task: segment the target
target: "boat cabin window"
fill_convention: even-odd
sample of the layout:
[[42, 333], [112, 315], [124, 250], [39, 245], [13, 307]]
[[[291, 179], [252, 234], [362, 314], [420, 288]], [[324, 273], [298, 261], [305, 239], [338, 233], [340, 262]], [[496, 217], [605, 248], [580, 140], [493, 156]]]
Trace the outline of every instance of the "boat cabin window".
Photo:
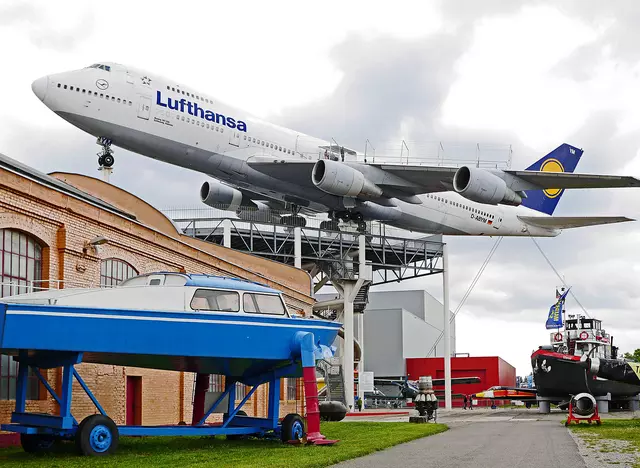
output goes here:
[[244, 312], [274, 315], [285, 315], [285, 308], [279, 295], [273, 295], [249, 293], [245, 293], [243, 297], [243, 304]]
[[240, 309], [239, 293], [233, 291], [229, 291], [202, 289], [197, 289], [190, 304], [193, 310], [223, 311], [224, 312], [238, 312]]

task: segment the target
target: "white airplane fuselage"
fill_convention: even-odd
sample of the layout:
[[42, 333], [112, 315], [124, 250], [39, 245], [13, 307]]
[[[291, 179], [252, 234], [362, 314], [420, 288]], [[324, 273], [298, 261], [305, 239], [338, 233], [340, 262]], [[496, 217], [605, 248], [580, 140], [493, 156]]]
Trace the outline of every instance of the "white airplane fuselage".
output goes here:
[[[109, 62], [101, 62], [102, 68], [88, 68], [46, 76], [35, 81], [32, 86], [34, 92], [52, 111], [79, 128], [92, 135], [109, 139], [115, 145], [151, 158], [206, 174], [237, 187], [261, 194], [268, 198], [298, 203], [305, 199], [308, 208], [316, 211], [345, 210], [343, 199], [320, 190], [310, 180], [295, 184], [282, 181], [251, 168], [246, 162], [253, 158], [286, 161], [316, 160], [325, 156], [322, 147], [330, 147], [330, 142], [266, 122], [225, 104], [201, 92], [153, 74]], [[421, 204], [413, 204], [392, 198], [395, 207], [387, 209], [385, 223], [404, 229], [431, 234], [464, 235], [553, 237], [560, 233], [560, 229], [551, 229], [530, 225], [520, 220], [517, 216], [544, 217], [548, 215], [521, 206], [487, 205], [471, 201], [454, 192], [439, 192], [420, 196]], [[355, 163], [354, 156], [346, 156], [345, 163]]]

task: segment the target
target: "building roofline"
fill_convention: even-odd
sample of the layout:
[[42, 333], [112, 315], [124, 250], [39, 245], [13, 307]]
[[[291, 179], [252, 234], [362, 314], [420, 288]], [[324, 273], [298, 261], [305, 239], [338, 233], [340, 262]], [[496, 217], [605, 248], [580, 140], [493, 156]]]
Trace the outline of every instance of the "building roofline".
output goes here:
[[90, 204], [115, 213], [131, 220], [136, 220], [136, 216], [80, 190], [75, 187], [56, 178], [41, 172], [1, 153], [0, 154], [0, 167], [8, 171], [22, 176], [30, 180], [37, 182], [50, 188], [86, 202]]

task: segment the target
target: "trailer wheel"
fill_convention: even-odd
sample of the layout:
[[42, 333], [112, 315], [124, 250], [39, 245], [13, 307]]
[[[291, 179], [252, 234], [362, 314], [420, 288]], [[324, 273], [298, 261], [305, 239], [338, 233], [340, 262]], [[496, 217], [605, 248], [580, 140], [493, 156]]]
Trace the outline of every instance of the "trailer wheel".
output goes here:
[[[226, 440], [241, 440], [247, 437], [247, 435], [241, 434], [230, 434], [226, 435]], [[242, 410], [239, 410], [236, 414], [236, 416], [247, 416], [246, 412]], [[228, 415], [226, 412], [224, 416], [225, 420]]]
[[92, 456], [103, 456], [113, 453], [117, 448], [119, 437], [118, 429], [114, 422], [106, 416], [99, 414], [97, 415], [92, 415], [84, 419], [79, 426], [76, 435], [76, 444], [81, 454]]
[[44, 434], [21, 434], [20, 437], [21, 445], [24, 451], [28, 453], [43, 453], [51, 450], [56, 440], [53, 436]]
[[290, 414], [286, 415], [282, 422], [281, 429], [281, 439], [283, 443], [287, 443], [291, 441], [297, 441], [301, 439], [304, 435], [304, 422], [301, 416], [295, 413]]

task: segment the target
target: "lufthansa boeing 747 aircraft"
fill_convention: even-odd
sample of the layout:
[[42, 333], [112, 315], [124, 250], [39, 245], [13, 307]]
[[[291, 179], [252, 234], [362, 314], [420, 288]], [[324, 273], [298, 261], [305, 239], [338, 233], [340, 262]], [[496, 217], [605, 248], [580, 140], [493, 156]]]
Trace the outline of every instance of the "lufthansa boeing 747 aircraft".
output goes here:
[[337, 220], [378, 220], [397, 227], [430, 234], [508, 236], [557, 236], [563, 229], [628, 221], [627, 217], [552, 217], [553, 212], [565, 189], [580, 188], [639, 187], [640, 181], [630, 176], [573, 174], [583, 151], [565, 143], [523, 171], [487, 169], [472, 166], [450, 167], [416, 165], [370, 164], [359, 162], [355, 151], [333, 145], [329, 142], [263, 121], [225, 104], [208, 94], [154, 74], [111, 62], [101, 62], [82, 69], [45, 76], [33, 82], [32, 90], [43, 103], [62, 118], [97, 138], [102, 148], [98, 163], [106, 168], [114, 164], [113, 145], [162, 161], [212, 176], [200, 188], [203, 203], [233, 210], [239, 207], [249, 207], [259, 210], [290, 208], [294, 216], [283, 217], [295, 225], [305, 220], [296, 214], [301, 210], [329, 213], [331, 220], [324, 227], [333, 227]]

